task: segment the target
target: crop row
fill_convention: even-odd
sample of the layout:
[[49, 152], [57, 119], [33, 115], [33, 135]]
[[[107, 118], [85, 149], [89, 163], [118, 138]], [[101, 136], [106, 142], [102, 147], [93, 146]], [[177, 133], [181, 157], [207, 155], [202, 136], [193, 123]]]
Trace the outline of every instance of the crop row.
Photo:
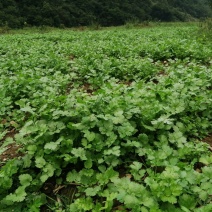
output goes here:
[[[43, 34], [21, 34], [7, 35], [0, 37], [0, 111], [0, 133], [1, 145], [0, 152], [7, 149], [7, 145], [15, 143], [19, 146], [21, 156], [1, 162], [0, 179], [0, 209], [6, 211], [16, 210], [21, 211], [39, 211], [42, 205], [46, 205], [53, 211], [149, 211], [210, 211], [212, 170], [211, 165], [212, 161], [209, 145], [199, 140], [211, 133], [212, 107], [211, 84], [212, 80], [211, 57], [211, 44], [202, 38], [196, 37], [194, 27], [168, 27], [164, 28], [130, 29], [116, 29], [78, 32], [61, 30]], [[10, 136], [12, 130], [16, 135]]]

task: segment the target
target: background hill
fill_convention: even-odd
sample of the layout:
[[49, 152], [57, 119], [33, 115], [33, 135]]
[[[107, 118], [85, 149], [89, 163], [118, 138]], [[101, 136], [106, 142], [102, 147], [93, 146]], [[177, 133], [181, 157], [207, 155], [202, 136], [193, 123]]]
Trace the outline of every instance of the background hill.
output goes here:
[[45, 25], [58, 27], [63, 26], [68, 27], [89, 25], [93, 23], [97, 23], [103, 26], [122, 25], [129, 21], [135, 20], [140, 21], [150, 20], [171, 21], [187, 21], [211, 16], [211, 0], [136, 0], [63, 0], [7, 0], [0, 0], [0, 26], [8, 25], [10, 27], [15, 28], [19, 28], [25, 25], [38, 26]]

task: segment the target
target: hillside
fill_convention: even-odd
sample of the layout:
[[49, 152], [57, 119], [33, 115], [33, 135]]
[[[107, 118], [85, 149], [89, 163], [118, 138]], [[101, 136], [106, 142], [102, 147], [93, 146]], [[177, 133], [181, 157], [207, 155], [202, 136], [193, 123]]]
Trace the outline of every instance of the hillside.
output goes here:
[[0, 26], [8, 25], [9, 27], [16, 28], [20, 28], [26, 25], [29, 26], [39, 26], [43, 25], [59, 27], [65, 26], [66, 27], [80, 26], [89, 25], [93, 23], [97, 23], [103, 26], [122, 25], [129, 21], [135, 20], [140, 21], [150, 20], [157, 21], [187, 21], [211, 16], [211, 12], [210, 8], [211, 0], [136, 0], [93, 0], [89, 1], [81, 0], [35, 0], [37, 1], [29, 0], [0, 0]]

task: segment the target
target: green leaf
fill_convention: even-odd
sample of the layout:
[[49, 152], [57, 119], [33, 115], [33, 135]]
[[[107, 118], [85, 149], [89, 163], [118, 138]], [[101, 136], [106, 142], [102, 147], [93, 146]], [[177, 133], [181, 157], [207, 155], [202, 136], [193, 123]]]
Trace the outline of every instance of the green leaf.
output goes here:
[[36, 152], [37, 148], [37, 146], [35, 145], [31, 145], [27, 146], [28, 153], [32, 155]]
[[142, 165], [142, 163], [135, 161], [130, 165], [131, 170], [132, 169], [138, 171], [141, 169]]
[[26, 187], [30, 185], [30, 183], [32, 180], [32, 176], [28, 174], [23, 174], [19, 176], [19, 178], [21, 185]]
[[200, 162], [207, 165], [212, 164], [212, 155], [210, 156], [203, 156], [199, 159], [199, 163]]
[[204, 201], [206, 201], [208, 199], [208, 195], [209, 195], [207, 191], [202, 190], [199, 194], [199, 198]]
[[162, 196], [161, 199], [163, 202], [169, 202], [173, 204], [177, 203], [177, 198], [174, 196]]
[[77, 170], [74, 170], [70, 172], [67, 174], [66, 180], [69, 182], [79, 182], [81, 177], [79, 173], [77, 172], [75, 171]]
[[151, 122], [155, 128], [161, 129], [164, 128], [164, 124], [168, 125], [172, 125], [174, 120], [174, 119], [169, 118], [169, 115], [162, 115], [161, 117], [156, 120], [151, 121]]
[[132, 195], [127, 195], [125, 196], [124, 197], [124, 204], [125, 202], [126, 206], [131, 207], [133, 207], [140, 204], [140, 200], [134, 196]]
[[84, 164], [85, 168], [90, 169], [92, 166], [92, 161], [93, 160], [89, 159], [87, 161], [86, 160]]
[[47, 174], [42, 174], [40, 178], [40, 179], [42, 183], [46, 182], [46, 181], [49, 177], [49, 175]]
[[52, 177], [54, 175], [55, 167], [51, 164], [49, 163], [44, 166], [46, 167], [43, 167], [43, 172], [47, 173], [49, 177]]
[[139, 134], [138, 139], [139, 137], [139, 141], [143, 144], [148, 144], [149, 140], [148, 136], [145, 134]]
[[101, 187], [99, 186], [97, 186], [93, 188], [89, 188], [85, 189], [85, 192], [87, 196], [93, 196], [98, 195], [96, 194], [100, 191]]
[[24, 201], [26, 196], [27, 196], [27, 193], [25, 191], [25, 186], [21, 186], [16, 189], [14, 194], [9, 194], [8, 197], [7, 195], [3, 201], [4, 203], [4, 201], [15, 202], [20, 202]]
[[210, 195], [212, 194], [210, 193], [209, 192], [210, 191], [212, 190], [211, 182], [209, 181], [208, 181], [206, 182], [201, 183], [201, 188], [207, 191], [208, 191], [208, 192], [209, 194]]
[[102, 120], [98, 122], [99, 128], [99, 132], [100, 130], [101, 134], [105, 134], [109, 136], [113, 129], [113, 124], [112, 120]]
[[50, 143], [46, 143], [44, 147], [44, 149], [48, 149], [53, 151], [57, 150], [58, 144], [57, 142], [48, 142]]
[[145, 206], [151, 209], [152, 207], [152, 210], [155, 206], [157, 209], [157, 204], [154, 198], [154, 196], [150, 197], [151, 196], [146, 196], [142, 198], [144, 200], [142, 202], [144, 206]]
[[202, 168], [202, 171], [204, 175], [210, 179], [212, 179], [212, 168], [208, 166], [209, 167], [206, 166]]
[[77, 148], [73, 148], [71, 152], [75, 157], [78, 157], [82, 160], [87, 160], [86, 153], [85, 149], [84, 149], [81, 147]]
[[186, 141], [187, 141], [185, 137], [184, 137], [182, 132], [180, 132], [178, 128], [175, 128], [175, 132], [174, 133], [170, 133], [169, 136], [169, 141], [172, 143], [186, 143]]
[[0, 133], [0, 140], [2, 140], [7, 133], [6, 129], [5, 131], [1, 132]]
[[121, 152], [120, 150], [120, 146], [116, 146], [112, 147], [112, 149], [109, 149], [104, 151], [104, 155], [111, 155], [120, 156], [120, 152]]
[[29, 206], [29, 211], [34, 212], [40, 211], [40, 207], [46, 203], [47, 203], [46, 199], [46, 195], [45, 194], [41, 194], [39, 195], [37, 194], [32, 196], [33, 200], [33, 201]]
[[114, 124], [120, 124], [124, 123], [125, 119], [124, 115], [123, 117], [123, 112], [124, 111], [121, 110], [117, 111], [114, 113], [114, 117], [112, 117], [112, 120]]
[[115, 143], [116, 140], [117, 142], [117, 138], [118, 136], [116, 134], [111, 132], [107, 139], [105, 143], [110, 147], [113, 143]]
[[95, 133], [93, 132], [91, 132], [87, 130], [88, 131], [84, 131], [84, 135], [86, 139], [87, 138], [88, 141], [93, 141], [95, 138]]
[[197, 203], [197, 201], [194, 196], [188, 195], [189, 194], [184, 194], [180, 196], [179, 199], [179, 203], [181, 207], [183, 206], [188, 209], [194, 209]]
[[206, 204], [208, 205], [204, 205], [200, 207], [195, 209], [194, 211], [197, 212], [211, 212], [212, 210], [212, 204]]
[[33, 114], [34, 114], [35, 109], [30, 106], [30, 103], [27, 103], [24, 107], [20, 108], [21, 111], [26, 112]]
[[63, 122], [61, 122], [57, 121], [59, 122], [54, 122], [52, 121], [48, 123], [48, 129], [50, 132], [50, 134], [60, 133], [63, 128], [64, 130], [65, 126]]
[[99, 180], [100, 185], [105, 184], [109, 182], [109, 180], [115, 179], [118, 175], [118, 172], [114, 171], [112, 167], [108, 168], [104, 173], [97, 174], [96, 178]]
[[35, 161], [37, 169], [38, 168], [43, 168], [45, 166], [46, 162], [44, 158], [42, 157], [36, 157]]
[[128, 122], [126, 122], [121, 125], [123, 126], [118, 127], [118, 131], [121, 138], [125, 138], [125, 137], [133, 135], [135, 131], [135, 128]]
[[23, 157], [22, 158], [24, 163], [23, 167], [25, 168], [29, 168], [31, 166], [32, 160], [31, 161], [32, 156], [29, 154], [27, 154]]
[[78, 198], [75, 202], [70, 205], [69, 211], [90, 211], [92, 210], [94, 206], [93, 199], [90, 197], [86, 197], [88, 198]]

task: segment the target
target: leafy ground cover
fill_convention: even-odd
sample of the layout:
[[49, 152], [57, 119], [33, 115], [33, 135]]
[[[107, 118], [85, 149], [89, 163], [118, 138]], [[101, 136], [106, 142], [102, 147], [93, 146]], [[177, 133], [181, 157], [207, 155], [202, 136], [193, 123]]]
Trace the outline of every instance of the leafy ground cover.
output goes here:
[[211, 211], [212, 179], [211, 133], [212, 107], [212, 71], [211, 66], [212, 44], [203, 36], [198, 36], [196, 26], [170, 26], [164, 27], [134, 28], [130, 29], [118, 28], [96, 31], [83, 31], [59, 30], [46, 33], [33, 33], [11, 34], [0, 36], [0, 175], [0, 211], [7, 211], [113, 211], [153, 212], [166, 211], [187, 211], [207, 212]]

